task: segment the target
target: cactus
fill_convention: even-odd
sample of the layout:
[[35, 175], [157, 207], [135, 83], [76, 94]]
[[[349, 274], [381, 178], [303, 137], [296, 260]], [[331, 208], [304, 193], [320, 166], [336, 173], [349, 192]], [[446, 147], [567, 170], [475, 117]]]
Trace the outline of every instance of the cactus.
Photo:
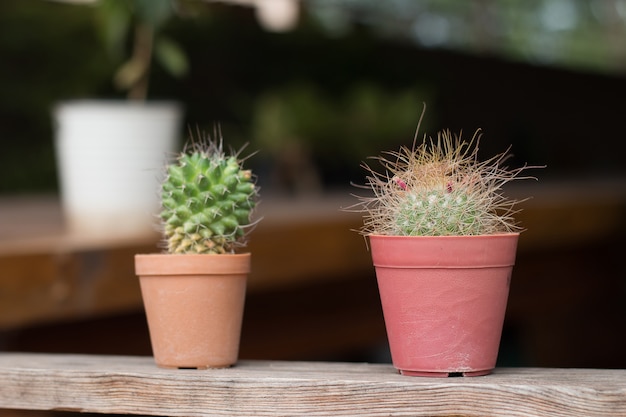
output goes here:
[[223, 144], [221, 136], [218, 141], [212, 139], [208, 134], [198, 141], [191, 140], [184, 151], [179, 155], [176, 162], [167, 166], [166, 175], [161, 187], [161, 218], [168, 252], [176, 254], [192, 253], [205, 254], [215, 254], [234, 253], [236, 247], [245, 246], [251, 223], [251, 213], [255, 206], [258, 193], [251, 171], [243, 169], [243, 161], [239, 159], [239, 152], [232, 155], [226, 155], [223, 150]]
[[519, 174], [529, 167], [525, 166], [515, 169], [506, 168], [501, 165], [509, 156], [508, 151], [483, 162], [479, 162], [477, 154], [481, 133], [478, 129], [470, 141], [461, 140], [461, 135], [453, 135], [448, 129], [438, 133], [436, 140], [426, 139], [418, 146], [414, 141], [413, 148], [401, 147], [399, 151], [389, 152], [384, 156], [376, 158], [384, 168], [385, 173], [379, 173], [366, 164], [362, 166], [368, 171], [367, 182], [363, 187], [373, 191], [373, 196], [358, 196], [359, 202], [351, 208], [364, 213], [364, 223], [360, 231], [364, 235], [372, 234], [410, 236], [478, 235], [521, 231], [514, 218], [516, 201], [505, 197], [502, 192], [502, 186], [512, 180], [520, 178]]
[[407, 192], [395, 215], [395, 229], [391, 232], [395, 235], [411, 236], [424, 235], [451, 235], [484, 234], [483, 227], [480, 221], [480, 200], [471, 195], [465, 194], [463, 190], [451, 190], [443, 187], [436, 189], [411, 190]]

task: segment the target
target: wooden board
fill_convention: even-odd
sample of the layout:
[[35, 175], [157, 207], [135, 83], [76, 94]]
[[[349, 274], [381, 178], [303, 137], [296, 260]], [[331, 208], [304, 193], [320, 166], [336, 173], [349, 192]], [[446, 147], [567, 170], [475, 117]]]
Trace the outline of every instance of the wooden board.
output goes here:
[[[137, 277], [134, 272], [134, 254], [158, 252], [158, 235], [128, 236], [113, 233], [107, 236], [76, 235], [62, 229], [59, 201], [52, 197], [39, 199], [0, 199], [0, 330], [68, 319], [81, 319], [142, 309], [142, 304]], [[264, 218], [252, 235], [248, 249], [252, 254], [252, 272], [249, 277], [248, 290], [260, 292], [351, 278], [372, 271], [370, 256], [362, 237], [349, 229], [357, 228], [361, 219], [357, 214], [341, 212], [340, 207], [346, 205], [347, 195], [341, 198], [331, 197], [324, 199], [273, 199], [261, 205], [258, 215]]]
[[5, 354], [0, 354], [0, 408], [176, 416], [494, 416], [626, 416], [626, 370], [510, 368], [496, 370], [494, 374], [484, 377], [439, 379], [400, 376], [390, 365], [310, 362], [243, 361], [233, 368], [212, 370], [169, 370], [157, 368], [149, 357], [28, 354]]

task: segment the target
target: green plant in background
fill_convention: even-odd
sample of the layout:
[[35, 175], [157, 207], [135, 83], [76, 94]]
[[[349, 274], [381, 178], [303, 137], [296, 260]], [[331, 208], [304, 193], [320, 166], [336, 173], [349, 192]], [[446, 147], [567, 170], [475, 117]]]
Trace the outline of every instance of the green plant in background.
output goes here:
[[470, 141], [463, 140], [460, 135], [453, 135], [448, 129], [438, 133], [436, 140], [424, 138], [421, 144], [414, 143], [411, 148], [405, 147], [376, 158], [384, 168], [384, 173], [378, 172], [366, 164], [362, 164], [369, 174], [363, 187], [373, 191], [373, 196], [359, 196], [359, 203], [352, 207], [365, 213], [364, 222], [361, 233], [365, 235], [372, 234], [402, 236], [480, 235], [520, 231], [514, 219], [516, 201], [505, 196], [502, 189], [505, 184], [520, 177], [520, 173], [529, 167], [510, 169], [501, 165], [510, 155], [508, 151], [480, 163], [477, 153], [481, 134], [478, 129]]
[[165, 179], [162, 184], [161, 195], [162, 208], [161, 216], [168, 252], [176, 254], [189, 253], [201, 253], [214, 254], [233, 253], [236, 248], [245, 245], [248, 233], [253, 225], [251, 221], [251, 214], [256, 205], [258, 190], [251, 171], [243, 168], [243, 159], [239, 159], [241, 151], [228, 155], [224, 152], [221, 132], [215, 132], [219, 138], [212, 139], [208, 134], [196, 140], [192, 137], [186, 148], [178, 157], [176, 162], [167, 166]]
[[253, 110], [253, 124], [254, 136], [262, 148], [271, 152], [279, 152], [292, 141], [302, 141], [308, 148], [334, 155], [351, 156], [362, 153], [366, 156], [368, 150], [379, 149], [381, 145], [397, 140], [408, 127], [414, 125], [414, 116], [421, 106], [422, 100], [431, 94], [427, 89], [417, 86], [399, 91], [388, 91], [383, 87], [370, 82], [363, 82], [347, 87], [345, 92], [331, 95], [311, 83], [294, 83], [271, 90], [262, 95], [256, 100]]
[[344, 91], [332, 94], [311, 83], [301, 82], [288, 84], [264, 93], [255, 101], [253, 111], [252, 136], [257, 147], [264, 149], [264, 155], [271, 158], [273, 185], [297, 193], [313, 193], [321, 188], [324, 177], [331, 182], [336, 180], [335, 176], [339, 173], [347, 176], [353, 161], [361, 160], [382, 146], [400, 143], [403, 133], [414, 124], [415, 113], [419, 111], [423, 98], [431, 93], [426, 89], [416, 86], [399, 90], [388, 90], [372, 82], [362, 82], [347, 86]]
[[167, 22], [174, 16], [176, 6], [181, 6], [178, 2], [170, 0], [96, 0], [97, 14], [96, 16], [101, 35], [110, 53], [115, 57], [121, 57], [125, 55], [129, 34], [131, 34], [132, 46], [130, 57], [119, 68], [114, 77], [114, 83], [119, 89], [128, 91], [128, 98], [133, 99], [146, 100], [149, 82], [149, 77], [153, 56], [166, 71], [176, 77], [182, 77], [187, 73], [189, 66], [186, 55], [181, 47], [172, 39], [164, 34], [162, 30]]

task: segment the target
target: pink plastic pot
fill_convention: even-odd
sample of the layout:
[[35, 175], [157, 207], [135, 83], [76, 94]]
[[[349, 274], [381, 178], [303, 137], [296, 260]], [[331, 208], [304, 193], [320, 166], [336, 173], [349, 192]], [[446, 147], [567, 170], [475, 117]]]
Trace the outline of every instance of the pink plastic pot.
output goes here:
[[444, 377], [452, 375], [472, 376], [485, 375], [492, 371], [496, 363], [519, 233], [476, 236], [424, 236], [416, 237], [371, 235], [369, 239], [376, 273], [393, 364], [403, 375]]

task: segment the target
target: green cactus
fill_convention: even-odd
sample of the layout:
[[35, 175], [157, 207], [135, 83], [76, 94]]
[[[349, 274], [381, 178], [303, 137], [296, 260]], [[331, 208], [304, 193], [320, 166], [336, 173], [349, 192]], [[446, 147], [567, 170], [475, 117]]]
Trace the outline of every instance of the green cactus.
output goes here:
[[395, 235], [409, 236], [430, 235], [472, 235], [483, 234], [484, 225], [480, 222], [481, 208], [480, 200], [462, 190], [453, 190], [444, 187], [437, 189], [413, 190], [407, 191], [403, 203], [398, 206], [398, 210], [395, 214], [395, 230], [391, 232]]
[[364, 167], [369, 173], [365, 188], [370, 189], [374, 195], [358, 196], [359, 202], [349, 209], [364, 213], [364, 224], [360, 231], [363, 235], [374, 234], [404, 236], [429, 236], [476, 235], [512, 232], [520, 230], [513, 217], [518, 201], [507, 198], [502, 191], [503, 185], [519, 177], [522, 171], [531, 167], [524, 166], [513, 170], [501, 165], [510, 156], [506, 152], [481, 163], [477, 156], [480, 129], [468, 142], [446, 130], [438, 133], [436, 140], [425, 140], [419, 145], [414, 144], [412, 148], [402, 147], [397, 152], [388, 152], [386, 156], [376, 158], [384, 168], [384, 173], [380, 173], [364, 163]]
[[239, 154], [226, 155], [223, 150], [222, 139], [215, 141], [207, 135], [199, 141], [191, 141], [190, 145], [177, 157], [177, 162], [167, 166], [166, 175], [161, 188], [161, 199], [162, 207], [161, 216], [168, 252], [176, 254], [192, 253], [205, 254], [215, 254], [234, 253], [235, 248], [245, 245], [248, 231], [251, 225], [251, 213], [255, 206], [258, 190], [253, 180], [251, 171], [243, 169]]

